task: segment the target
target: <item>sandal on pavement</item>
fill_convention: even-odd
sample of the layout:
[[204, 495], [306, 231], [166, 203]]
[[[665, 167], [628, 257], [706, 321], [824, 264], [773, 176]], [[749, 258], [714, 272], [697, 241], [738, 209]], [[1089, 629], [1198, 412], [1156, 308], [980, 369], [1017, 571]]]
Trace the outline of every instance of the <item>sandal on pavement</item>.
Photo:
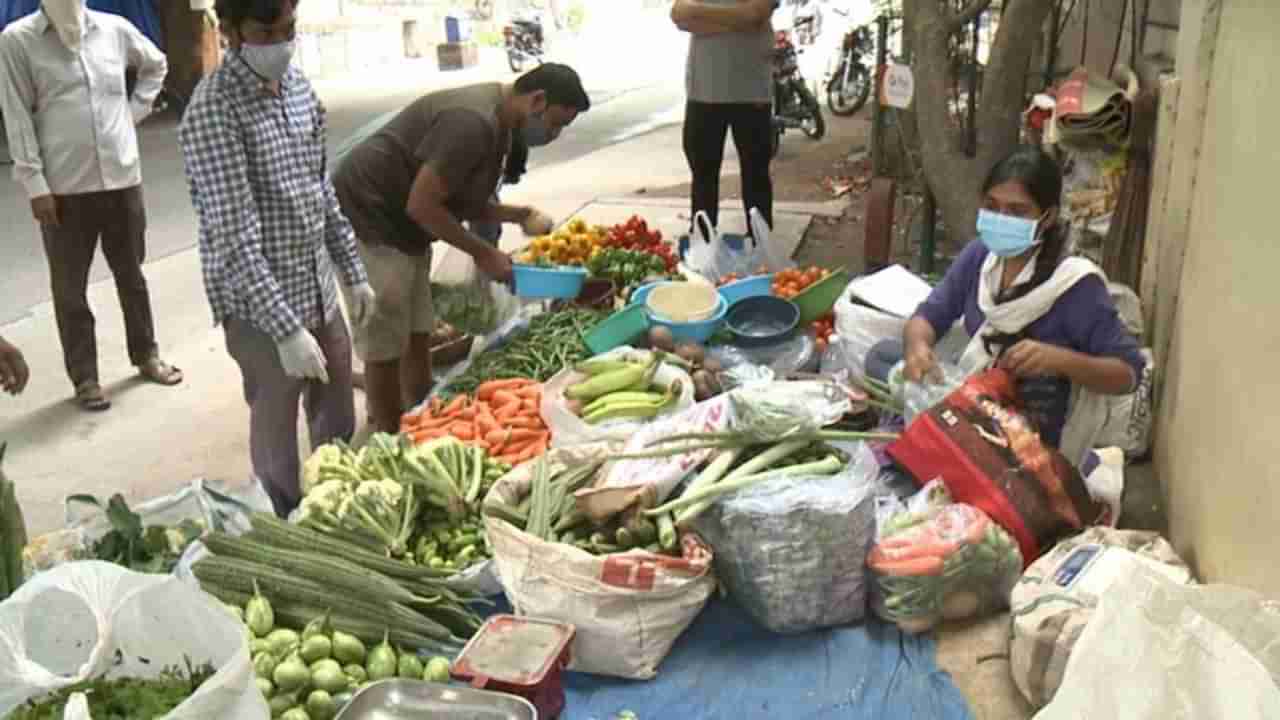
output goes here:
[[105, 396], [99, 384], [95, 381], [85, 381], [76, 387], [75, 398], [80, 407], [87, 411], [98, 412], [107, 410], [111, 407], [111, 403]]
[[138, 367], [140, 374], [149, 381], [166, 386], [173, 386], [182, 382], [184, 378], [182, 371], [176, 367], [163, 362], [159, 357], [152, 357]]

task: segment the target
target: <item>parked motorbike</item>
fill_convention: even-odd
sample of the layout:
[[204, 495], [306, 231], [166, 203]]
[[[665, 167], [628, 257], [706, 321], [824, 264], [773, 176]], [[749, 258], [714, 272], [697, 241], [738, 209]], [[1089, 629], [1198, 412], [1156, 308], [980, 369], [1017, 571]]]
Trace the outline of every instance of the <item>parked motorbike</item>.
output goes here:
[[544, 42], [543, 27], [540, 20], [527, 18], [516, 18], [503, 29], [506, 51], [512, 72], [519, 73], [523, 72], [529, 64], [540, 65], [544, 60]]
[[775, 34], [773, 61], [773, 120], [774, 134], [771, 152], [775, 157], [779, 149], [782, 136], [787, 129], [798, 128], [808, 137], [815, 140], [821, 139], [825, 134], [825, 122], [819, 102], [800, 71], [798, 61], [798, 53], [788, 31], [780, 31]]
[[871, 32], [868, 25], [850, 29], [843, 38], [839, 59], [827, 82], [827, 105], [833, 114], [843, 117], [853, 115], [867, 102], [872, 85], [871, 74], [867, 64], [864, 60], [873, 48]]

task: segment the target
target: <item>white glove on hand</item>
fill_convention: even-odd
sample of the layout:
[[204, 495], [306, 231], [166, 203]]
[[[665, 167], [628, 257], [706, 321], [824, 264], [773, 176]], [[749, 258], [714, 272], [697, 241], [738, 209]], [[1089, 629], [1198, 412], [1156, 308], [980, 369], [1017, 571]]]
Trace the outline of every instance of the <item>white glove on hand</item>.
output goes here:
[[554, 229], [555, 224], [552, 218], [544, 213], [536, 209], [531, 209], [528, 216], [521, 225], [524, 234], [528, 236], [541, 236], [550, 234]]
[[362, 327], [372, 318], [376, 305], [376, 294], [369, 283], [361, 283], [347, 287], [347, 295], [348, 309], [352, 324], [357, 327]]
[[316, 380], [323, 383], [329, 382], [324, 354], [316, 339], [309, 331], [304, 328], [295, 332], [277, 344], [278, 351], [283, 369], [288, 377]]

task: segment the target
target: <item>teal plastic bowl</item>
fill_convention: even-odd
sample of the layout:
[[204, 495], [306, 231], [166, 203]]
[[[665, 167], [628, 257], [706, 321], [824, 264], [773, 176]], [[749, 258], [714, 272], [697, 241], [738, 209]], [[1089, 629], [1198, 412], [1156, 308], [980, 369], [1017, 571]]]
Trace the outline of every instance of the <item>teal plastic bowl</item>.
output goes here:
[[727, 303], [731, 305], [738, 301], [752, 297], [772, 295], [772, 281], [774, 276], [769, 274], [746, 277], [726, 284], [719, 288], [719, 292], [725, 299]]
[[657, 281], [644, 284], [633, 290], [627, 300], [629, 306], [645, 306], [647, 301], [648, 294], [656, 287], [672, 281]]
[[633, 305], [623, 310], [616, 312], [598, 324], [584, 336], [584, 342], [593, 355], [598, 355], [618, 347], [631, 343], [646, 333], [650, 326], [650, 316], [643, 306]]
[[721, 295], [715, 314], [706, 320], [687, 323], [678, 323], [667, 320], [651, 312], [643, 305], [638, 306], [648, 314], [651, 326], [660, 326], [669, 329], [676, 342], [687, 342], [706, 343], [717, 331], [723, 324], [729, 305]]
[[513, 265], [513, 273], [515, 294], [519, 297], [533, 299], [573, 299], [578, 297], [588, 274], [585, 268], [568, 266], [542, 267], [518, 263]]

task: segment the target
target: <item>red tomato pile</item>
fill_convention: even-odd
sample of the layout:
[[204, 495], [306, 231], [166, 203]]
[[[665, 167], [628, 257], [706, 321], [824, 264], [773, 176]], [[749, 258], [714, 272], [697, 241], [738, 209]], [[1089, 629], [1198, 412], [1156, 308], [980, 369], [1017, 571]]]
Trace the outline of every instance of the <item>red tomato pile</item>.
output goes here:
[[814, 266], [806, 268], [794, 268], [781, 271], [774, 276], [772, 287], [773, 295], [787, 299], [791, 299], [818, 281], [830, 275], [832, 271]]
[[673, 272], [679, 263], [674, 248], [664, 241], [661, 231], [648, 228], [646, 220], [634, 214], [627, 222], [618, 224], [609, 229], [600, 244], [604, 247], [646, 252], [661, 257], [666, 264], [668, 272]]
[[834, 334], [834, 314], [829, 312], [813, 322], [811, 328], [815, 335], [816, 341], [815, 345], [818, 352], [822, 352], [826, 350], [831, 336]]

